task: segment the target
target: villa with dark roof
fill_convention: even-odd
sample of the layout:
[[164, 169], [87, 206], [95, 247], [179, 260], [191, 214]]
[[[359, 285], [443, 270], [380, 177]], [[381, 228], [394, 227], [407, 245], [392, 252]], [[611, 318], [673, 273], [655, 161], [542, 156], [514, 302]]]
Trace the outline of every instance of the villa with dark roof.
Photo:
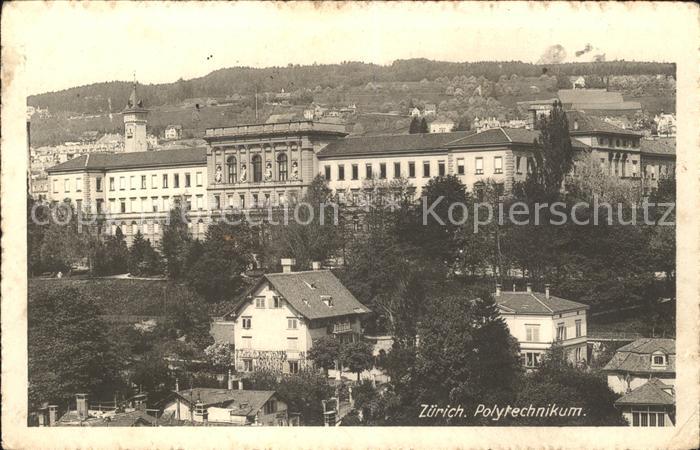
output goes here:
[[519, 342], [523, 365], [527, 368], [535, 367], [541, 360], [544, 353], [555, 344], [562, 346], [567, 353], [569, 360], [573, 363], [581, 363], [587, 361], [587, 329], [586, 314], [589, 306], [584, 304], [551, 295], [548, 284], [544, 293], [534, 292], [529, 284], [526, 291], [502, 291], [499, 285], [494, 296], [495, 301], [501, 317], [505, 320], [510, 332]]
[[676, 362], [675, 339], [643, 338], [619, 348], [613, 357], [602, 370], [607, 373], [608, 385], [614, 392], [622, 395], [614, 404], [619, 407], [631, 426], [672, 426], [675, 422], [675, 390]]
[[233, 343], [235, 347], [235, 365], [238, 372], [249, 372], [262, 368], [280, 373], [295, 373], [312, 363], [306, 358], [313, 340], [325, 336], [332, 336], [343, 342], [352, 342], [358, 340], [362, 332], [360, 318], [371, 311], [357, 300], [353, 295], [330, 270], [322, 270], [319, 263], [314, 263], [314, 271], [292, 271], [294, 259], [282, 259], [283, 272], [264, 274], [236, 304], [232, 311], [215, 322], [213, 334], [218, 342]]

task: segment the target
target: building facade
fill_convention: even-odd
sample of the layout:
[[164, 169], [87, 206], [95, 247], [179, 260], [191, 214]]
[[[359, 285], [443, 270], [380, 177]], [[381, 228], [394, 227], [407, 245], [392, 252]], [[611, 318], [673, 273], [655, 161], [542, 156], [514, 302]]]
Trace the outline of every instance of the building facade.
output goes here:
[[539, 364], [547, 350], [556, 344], [562, 346], [571, 362], [577, 364], [587, 362], [587, 315], [588, 305], [550, 295], [549, 287], [542, 293], [533, 292], [528, 284], [527, 291], [510, 292], [502, 291], [498, 286], [494, 299], [500, 314], [506, 322], [510, 332], [519, 342], [523, 366], [527, 368], [533, 368]]
[[283, 260], [283, 273], [265, 274], [258, 282], [240, 301], [234, 310], [215, 322], [213, 334], [218, 342], [233, 344], [235, 348], [235, 365], [238, 372], [251, 372], [258, 369], [264, 369], [279, 373], [294, 373], [313, 364], [306, 355], [315, 339], [325, 336], [333, 336], [342, 341], [356, 341], [361, 334], [360, 317], [370, 312], [342, 284], [329, 270], [321, 270], [316, 263], [316, 270], [296, 272], [291, 271], [294, 260]]

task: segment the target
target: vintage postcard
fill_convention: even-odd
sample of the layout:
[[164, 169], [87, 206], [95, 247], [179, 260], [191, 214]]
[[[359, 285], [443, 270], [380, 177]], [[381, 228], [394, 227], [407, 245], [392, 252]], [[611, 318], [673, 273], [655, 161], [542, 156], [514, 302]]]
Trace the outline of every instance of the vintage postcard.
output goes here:
[[396, 2], [328, 3], [9, 2], [2, 9], [2, 446], [21, 448], [698, 448], [699, 439], [698, 164], [699, 8], [681, 3]]

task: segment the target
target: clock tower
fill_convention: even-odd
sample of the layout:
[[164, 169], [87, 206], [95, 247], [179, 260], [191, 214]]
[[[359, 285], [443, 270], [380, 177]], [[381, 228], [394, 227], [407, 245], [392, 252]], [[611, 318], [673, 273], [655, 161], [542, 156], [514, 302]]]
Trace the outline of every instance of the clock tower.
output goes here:
[[147, 135], [146, 127], [148, 110], [143, 107], [143, 101], [137, 98], [137, 84], [134, 81], [133, 89], [128, 101], [126, 108], [122, 112], [124, 119], [125, 129], [124, 142], [125, 140], [124, 152], [139, 152], [148, 150]]

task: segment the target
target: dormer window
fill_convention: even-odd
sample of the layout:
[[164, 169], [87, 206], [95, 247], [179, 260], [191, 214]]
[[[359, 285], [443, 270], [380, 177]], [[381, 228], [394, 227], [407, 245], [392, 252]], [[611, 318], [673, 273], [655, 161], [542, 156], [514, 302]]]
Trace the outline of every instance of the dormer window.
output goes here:
[[326, 306], [331, 307], [333, 306], [333, 300], [331, 296], [326, 295], [322, 295], [321, 297], [321, 301], [322, 300]]
[[664, 367], [668, 364], [667, 363], [666, 355], [660, 352], [657, 352], [652, 355], [652, 359], [651, 363], [652, 367]]
[[316, 287], [314, 283], [310, 283], [306, 281], [303, 282], [306, 284], [308, 288], [314, 290], [312, 289], [316, 289]]

